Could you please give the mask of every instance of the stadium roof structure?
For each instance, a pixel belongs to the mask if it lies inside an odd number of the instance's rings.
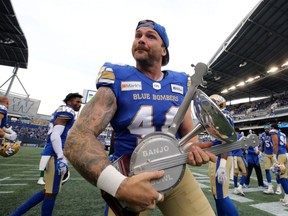
[[[28,64],[28,47],[26,39],[22,30],[19,24],[11,3],[10,0],[0,0],[0,65],[15,67],[20,68],[27,68]]]
[[[228,100],[234,100],[244,98],[249,98],[276,95],[288,90],[288,0],[263,0],[258,3],[229,36],[208,63],[209,69],[209,73],[203,77],[204,82],[200,87],[207,95],[220,94]],[[276,71],[272,73],[272,66]]]

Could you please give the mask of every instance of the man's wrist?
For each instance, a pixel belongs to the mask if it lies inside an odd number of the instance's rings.
[[[116,168],[111,165],[108,165],[101,173],[98,179],[97,183],[97,187],[105,191],[115,197],[117,191],[120,185],[123,181],[123,180],[127,178],[127,177],[120,173]]]
[[[63,159],[64,157],[63,153],[61,154],[57,154],[57,159]]]
[[[273,158],[275,161],[276,163],[277,161],[277,155],[275,154],[273,154]]]

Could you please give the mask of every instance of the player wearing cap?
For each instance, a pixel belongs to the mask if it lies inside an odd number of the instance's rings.
[[[169,41],[165,28],[152,20],[145,20],[139,22],[136,28],[134,40],[132,46],[132,54],[136,62],[136,66],[105,63],[100,70],[97,82],[97,92],[91,100],[87,103],[70,131],[64,151],[65,155],[81,175],[94,185],[125,203],[125,206],[135,212],[141,212],[141,215],[147,215],[149,210],[154,209],[158,206],[164,216],[204,215],[215,215],[207,199],[190,170],[186,168],[183,178],[173,190],[163,195],[155,190],[149,180],[154,179],[159,179],[165,175],[164,171],[157,171],[145,172],[128,177],[123,175],[111,165],[107,155],[97,137],[106,127],[110,121],[115,133],[114,144],[114,160],[125,154],[131,154],[143,136],[156,131],[167,131],[187,91],[189,82],[187,74],[169,70],[162,71],[161,67],[169,63]],[[192,165],[200,165],[214,159],[215,155],[204,152],[199,146],[194,145],[189,149],[188,162]],[[183,137],[192,130],[193,126],[191,113],[187,111],[178,131],[179,137]],[[114,215],[110,210],[108,215]],[[79,148],[83,149],[79,155]]]

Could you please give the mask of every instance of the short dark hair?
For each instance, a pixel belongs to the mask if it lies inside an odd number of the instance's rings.
[[[271,128],[278,129],[279,129],[279,127],[277,123],[272,123],[271,126]]]
[[[235,126],[234,130],[239,133],[240,133],[240,128],[236,127]]]
[[[83,96],[78,93],[69,93],[65,98],[63,101],[64,102],[67,104],[67,102],[74,98],[83,98]]]

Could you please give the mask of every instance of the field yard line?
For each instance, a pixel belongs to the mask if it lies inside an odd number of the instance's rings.
[[[192,171],[192,173],[196,178],[203,177],[208,177],[208,174],[203,174],[195,172]]]
[[[0,186],[26,186],[27,184],[28,183],[24,183],[20,184],[0,184]]]
[[[4,167],[11,166],[15,166],[20,167],[23,166],[21,167],[26,166],[24,167],[29,166],[34,167],[37,165],[31,164],[0,164],[0,166],[6,166]]]
[[[4,181],[10,179],[12,177],[7,177],[0,179],[0,181]]]
[[[0,194],[3,194],[14,193],[14,191],[0,191]]]
[[[229,189],[230,194],[229,192],[229,196],[231,199],[241,203],[253,202],[255,200],[252,200],[248,198],[238,195],[233,194],[232,190],[230,191]],[[245,194],[245,191],[244,192]]]
[[[249,205],[251,206],[270,213],[279,216],[287,216],[288,214],[288,207],[284,207],[280,202],[270,202],[268,203],[264,203]]]

